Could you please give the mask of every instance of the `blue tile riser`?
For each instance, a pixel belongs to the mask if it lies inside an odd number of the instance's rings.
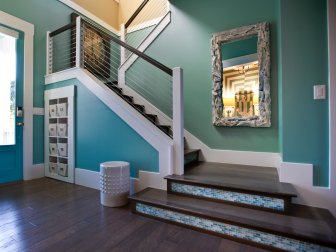
[[[234,224],[225,223],[218,221],[190,214],[170,210],[149,204],[139,202],[135,202],[133,206],[133,212],[138,213],[142,215],[169,222],[173,222],[179,225],[197,229],[235,240],[240,240],[250,244],[254,244],[266,248],[270,248],[273,250],[300,252],[330,252],[335,251],[334,249],[311,243],[287,237],[253,229],[251,228],[238,226]]]
[[[168,192],[170,193],[199,198],[207,199],[225,203],[230,203],[252,208],[256,208],[268,211],[283,213],[286,213],[288,210],[289,200],[281,198],[277,198],[268,196],[246,193],[217,188],[208,187],[199,185],[183,183],[179,182],[173,182],[168,180]]]

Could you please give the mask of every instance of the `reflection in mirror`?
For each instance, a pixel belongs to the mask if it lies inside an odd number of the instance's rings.
[[[270,86],[270,64],[269,41],[269,26],[266,22],[254,25],[251,25],[213,34],[212,39],[212,61],[213,69],[212,73],[213,85],[213,122],[215,126],[238,126],[261,127],[270,127],[271,123],[270,118],[271,113]]]
[[[259,96],[258,92],[259,86],[259,75],[257,53],[257,43],[258,39],[256,35],[250,38],[226,43],[222,43],[221,47],[223,76],[222,90],[223,106],[224,104],[223,116],[227,118],[238,117],[249,117],[258,116],[258,100]]]

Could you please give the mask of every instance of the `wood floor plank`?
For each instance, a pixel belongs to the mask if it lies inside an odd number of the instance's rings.
[[[8,185],[0,187],[0,252],[11,252],[23,251],[30,252],[46,251],[50,252],[69,251],[161,251],[222,251],[226,247],[230,249],[225,251],[263,251],[259,249],[205,234],[132,214],[128,206],[120,208],[107,208],[100,205],[99,191],[75,185],[68,184],[45,178],[38,180]]]

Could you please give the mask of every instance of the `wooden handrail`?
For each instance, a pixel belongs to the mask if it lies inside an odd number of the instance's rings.
[[[113,36],[109,36],[109,39],[130,51],[151,64],[158,68],[166,73],[171,76],[173,75],[173,70],[171,69],[147,55],[131,46],[122,41],[117,38]],[[83,18],[83,23],[85,23],[94,29],[98,30],[99,32],[99,28],[95,27],[90,23],[84,20]]]
[[[60,28],[54,31],[49,34],[50,37],[53,37],[63,32],[76,26],[76,22],[71,22],[71,23]]]
[[[133,21],[141,11],[146,5],[149,1],[150,0],[144,0],[142,3],[133,14],[125,24],[125,28],[127,29],[128,27]]]

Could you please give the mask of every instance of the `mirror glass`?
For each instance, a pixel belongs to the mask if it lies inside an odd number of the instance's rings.
[[[259,88],[259,75],[257,51],[257,42],[258,40],[257,35],[253,36],[253,37],[237,41],[233,41],[228,43],[222,43],[221,49],[223,76],[222,89],[222,96],[224,108],[223,111],[223,117],[229,118],[238,117],[240,118],[257,116],[259,115],[258,104],[259,96],[258,92]]]
[[[270,127],[270,73],[269,36],[268,23],[262,23],[254,25],[242,27],[218,33],[213,34],[212,40],[213,74],[213,122],[215,126],[238,126],[261,127]]]

